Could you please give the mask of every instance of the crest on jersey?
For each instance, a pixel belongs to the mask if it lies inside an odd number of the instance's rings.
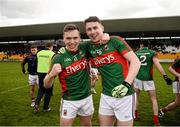
[[[74,61],[77,61],[78,60],[77,55],[74,55],[73,58]]]
[[[64,54],[66,50],[65,51],[65,47],[61,47],[58,52],[60,54]]]
[[[79,54],[81,57],[84,57],[84,53],[83,55],[82,51],[80,51]]]
[[[64,109],[63,111],[63,115],[66,116],[67,116],[67,109]]]
[[[102,53],[101,49],[97,49],[99,50],[96,50],[96,53],[99,55],[103,54]]]
[[[104,48],[105,52],[106,51],[109,49],[108,45],[105,45]]]

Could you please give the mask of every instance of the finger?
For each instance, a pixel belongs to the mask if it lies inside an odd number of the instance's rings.
[[[60,67],[59,68],[58,66],[57,71],[59,74],[62,70],[62,68]]]

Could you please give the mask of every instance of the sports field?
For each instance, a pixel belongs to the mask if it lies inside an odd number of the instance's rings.
[[[61,94],[60,89],[59,83],[56,78],[54,87],[54,91],[50,105],[52,111],[44,113],[42,110],[42,101],[41,104],[41,111],[37,114],[34,113],[32,107],[30,107],[30,102],[31,104],[29,93],[29,88],[27,82],[28,75],[23,75],[21,72],[21,67],[19,62],[0,62],[0,126],[59,126],[59,110]],[[154,79],[156,84],[158,101],[159,103],[159,107],[166,105],[174,99],[174,95],[172,94],[172,90],[171,86],[167,86],[159,72],[154,68]],[[147,93],[145,92],[141,92],[139,107],[139,112],[140,120],[133,123],[138,126],[149,126],[153,125],[152,118],[152,112],[151,103]],[[180,125],[180,108],[174,111],[167,113],[164,118],[160,121],[162,125],[166,126],[171,125],[171,126]],[[98,94],[93,96],[94,98],[95,113],[94,113],[92,122],[94,127],[99,125],[98,120],[98,108],[99,100],[101,89],[100,80],[99,80],[96,87]],[[170,64],[163,64],[163,66],[168,73],[167,69]],[[78,118],[74,125],[80,126]],[[172,75],[169,76],[172,78]]]

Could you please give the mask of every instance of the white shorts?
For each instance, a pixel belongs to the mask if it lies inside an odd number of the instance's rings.
[[[135,97],[134,93],[133,95],[126,96],[122,98],[116,98],[102,94],[101,95],[99,110],[99,114],[104,115],[110,116],[114,116],[120,121],[128,121],[133,119],[134,118],[135,106]]]
[[[144,81],[137,79],[135,79],[133,85],[134,83],[134,88],[141,90],[147,91],[154,90],[155,90],[155,85],[153,80],[149,81]]]
[[[39,82],[38,75],[30,75],[29,73],[29,80],[28,78],[29,85],[36,85],[37,84],[38,86]]]
[[[91,116],[93,114],[94,110],[93,102],[92,97],[92,95],[91,95],[86,98],[81,100],[75,101],[63,100],[62,98],[61,103],[60,112],[60,116],[63,118],[69,119],[74,118],[78,115],[77,114],[81,116]]]
[[[180,93],[180,81],[174,81],[172,85],[173,89],[173,93]]]

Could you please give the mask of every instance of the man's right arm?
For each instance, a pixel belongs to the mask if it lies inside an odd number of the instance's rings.
[[[172,83],[172,81],[167,75],[159,61],[157,57],[155,55],[153,58],[153,62],[154,64],[162,75],[163,75],[164,80],[166,81],[167,85],[171,85]]]
[[[24,75],[26,71],[25,72],[25,67],[24,67],[26,63],[26,58],[24,58],[21,63],[21,69]]]
[[[154,55],[153,59],[152,59],[154,64],[162,75],[166,75],[166,74],[162,66],[159,62],[158,58],[155,56]]]
[[[45,76],[44,81],[44,87],[46,88],[50,88],[52,86],[54,79],[62,70],[61,65],[59,64],[54,64],[52,67],[52,68],[49,73]]]

